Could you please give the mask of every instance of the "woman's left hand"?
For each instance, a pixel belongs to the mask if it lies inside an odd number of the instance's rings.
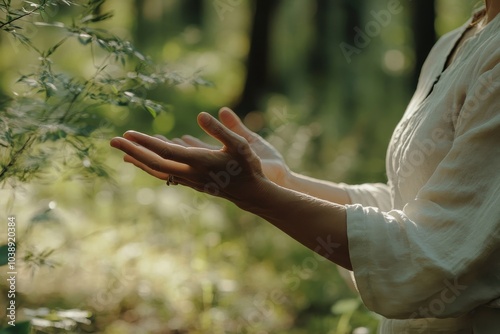
[[[262,171],[260,159],[251,148],[247,140],[229,129],[207,113],[198,114],[198,124],[209,135],[220,141],[224,146],[220,149],[213,149],[194,147],[187,147],[164,141],[158,138],[134,131],[127,131],[123,137],[116,137],[111,140],[111,146],[121,150],[125,153],[124,161],[131,163],[157,178],[190,187],[198,191],[225,198],[239,205],[248,205],[250,200],[259,198],[258,193],[265,178]]]

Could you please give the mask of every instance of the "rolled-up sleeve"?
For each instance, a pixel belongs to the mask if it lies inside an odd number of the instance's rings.
[[[455,133],[452,147],[414,199],[406,204],[402,210],[386,210],[387,205],[365,194],[363,188],[347,188],[354,204],[347,206],[347,218],[350,255],[357,286],[364,303],[372,310],[389,318],[421,318],[426,317],[441,318],[458,316],[500,297],[500,87],[499,83],[500,65],[485,72],[471,85],[455,123]]]
[[[379,183],[366,183],[368,184],[352,185],[340,184],[347,193],[350,199],[352,204],[360,204],[366,206],[376,207],[384,211],[389,211],[392,205],[391,202],[391,198],[389,186],[387,184]]]

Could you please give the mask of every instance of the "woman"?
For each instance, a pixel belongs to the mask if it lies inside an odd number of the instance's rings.
[[[380,332],[388,333],[500,333],[500,188],[500,49],[500,0],[487,0],[485,8],[476,14],[462,27],[442,37],[430,53],[424,65],[416,92],[392,137],[387,156],[388,184],[367,184],[351,186],[320,181],[290,172],[279,153],[263,139],[245,128],[233,112],[224,107],[219,114],[220,122],[205,112],[197,116],[200,127],[223,144],[222,149],[211,147],[189,135],[169,142],[131,131],[111,140],[111,145],[126,153],[124,160],[171,184],[178,184],[230,200],[244,210],[257,214],[306,246],[353,273],[358,291],[367,307],[383,316]]]

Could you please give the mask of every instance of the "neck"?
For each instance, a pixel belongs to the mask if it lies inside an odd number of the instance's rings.
[[[496,0],[485,0],[486,6],[486,23],[488,23],[494,19],[500,12],[500,1]]]

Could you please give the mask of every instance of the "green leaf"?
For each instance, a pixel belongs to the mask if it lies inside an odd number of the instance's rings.
[[[63,38],[63,39],[53,46],[46,52],[45,57],[48,57],[54,53],[67,39],[67,37]]]
[[[59,217],[55,214],[53,210],[49,208],[49,209],[42,210],[37,213],[30,218],[30,223],[35,223],[33,224],[40,223],[55,222],[59,222]]]
[[[106,50],[111,52],[112,51],[110,47],[108,42],[103,39],[99,39],[101,38],[97,39],[97,44],[102,48]]]
[[[50,27],[63,28],[65,27],[64,23],[60,22],[43,22],[37,21],[39,22],[34,22],[34,25],[39,26],[45,26]]]
[[[157,111],[153,108],[151,106],[145,105],[145,109],[154,117],[152,118],[156,118],[157,114]]]
[[[8,262],[8,246],[7,244],[5,245],[0,246],[0,266],[3,266],[7,264]]]
[[[98,14],[91,14],[86,16],[81,19],[81,23],[98,22],[106,20],[114,16],[112,12],[106,12],[108,13]]]
[[[86,45],[92,41],[92,36],[86,33],[80,33],[78,37],[79,42],[83,45]]]

